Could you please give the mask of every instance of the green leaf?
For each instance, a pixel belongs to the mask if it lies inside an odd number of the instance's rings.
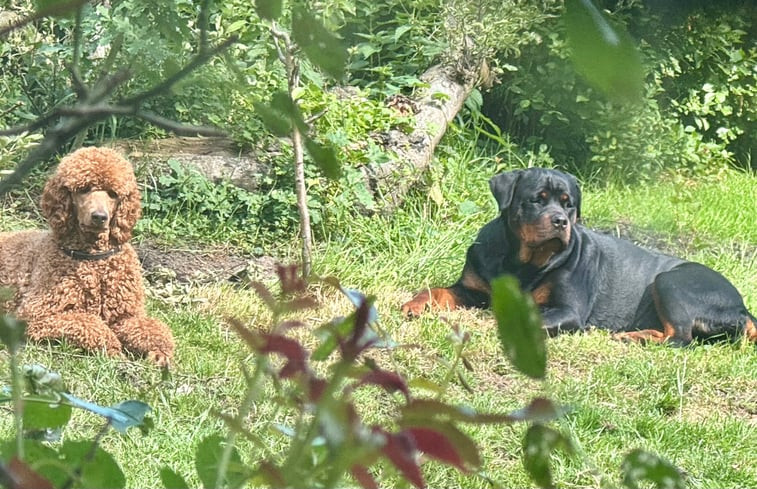
[[[273,93],[271,100],[271,108],[289,119],[303,134],[307,132],[308,128],[296,103],[292,99],[288,93],[282,91],[278,91]]]
[[[26,323],[17,319],[10,315],[0,316],[0,341],[5,344],[11,354],[15,354],[22,344],[26,328]]]
[[[644,72],[639,54],[632,39],[623,26],[612,24],[604,13],[593,4],[592,0],[566,0],[566,10],[564,16],[568,41],[571,51],[571,56],[576,70],[592,84],[612,98],[632,101],[639,100],[642,94],[644,82]]]
[[[274,20],[278,19],[281,15],[282,11],[282,0],[255,0],[255,9],[257,13],[261,18],[270,20]]]
[[[195,457],[195,465],[198,476],[206,489],[215,488],[218,475],[219,464],[225,444],[224,438],[218,435],[209,435],[200,442],[196,450]],[[232,487],[239,487],[246,479],[241,458],[235,446],[231,451],[231,455],[226,472],[223,476],[222,480],[225,486]]]
[[[72,17],[72,13],[83,4],[84,4],[86,0],[77,1],[65,0],[35,0],[35,9],[40,16],[67,17]]]
[[[629,453],[625,458],[622,464],[621,469],[623,473],[623,484],[630,489],[636,489],[640,487],[639,482],[644,481],[652,482],[659,489],[684,489],[685,483],[679,470],[669,462],[652,453],[640,449],[636,449]]]
[[[110,454],[98,446],[93,448],[93,441],[70,441],[64,443],[59,450],[62,464],[67,467],[80,467],[80,481],[75,487],[92,487],[118,489],[125,487],[126,480],[122,470]]]
[[[334,180],[338,179],[341,175],[341,166],[339,160],[333,147],[329,145],[328,146],[322,145],[309,138],[305,138],[305,144],[306,148],[311,157],[327,178]]]
[[[190,487],[183,477],[169,467],[162,467],[159,474],[164,488],[167,489],[188,489]]]
[[[500,342],[506,355],[515,368],[530,377],[537,379],[545,378],[546,370],[546,362],[547,358],[545,341],[545,337],[540,316],[532,298],[521,291],[517,279],[512,276],[504,276],[494,279],[491,283],[491,293],[492,309],[498,325],[498,334]]]
[[[346,63],[348,56],[347,51],[338,38],[307,10],[299,6],[294,8],[292,16],[292,32],[294,40],[302,49],[309,60],[328,75],[337,80],[343,77]]]
[[[58,428],[66,425],[70,418],[72,410],[71,406],[64,404],[59,404],[57,398],[50,397],[50,403],[25,401],[24,405],[23,414],[23,424],[25,430],[51,429]]]
[[[528,429],[524,438],[523,445],[523,466],[537,485],[544,488],[549,488],[553,487],[550,466],[550,458],[551,452],[558,448],[561,448],[572,454],[572,446],[569,441],[560,433],[550,428],[539,424],[535,424]]]
[[[46,479],[52,483],[54,487],[62,487],[65,482],[68,478],[66,467],[61,464],[59,458],[58,454],[55,450],[38,440],[24,439],[23,443],[24,455],[24,462],[30,465],[37,472]],[[0,445],[0,460],[5,461],[11,460],[14,457],[18,456],[16,444],[15,440],[11,440]]]
[[[256,113],[261,119],[267,129],[274,135],[278,137],[286,137],[291,135],[292,127],[290,120],[282,115],[265,104],[256,101],[253,106]]]

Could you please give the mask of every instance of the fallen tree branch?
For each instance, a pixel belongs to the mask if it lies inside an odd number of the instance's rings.
[[[367,166],[362,169],[371,190],[383,198],[382,211],[388,212],[400,205],[409,189],[418,182],[431,164],[437,146],[446,131],[448,124],[452,121],[463,106],[466,99],[481,80],[481,73],[486,64],[482,64],[462,73],[459,68],[448,65],[436,65],[428,69],[420,78],[429,86],[415,102],[418,108],[415,118],[415,128],[409,135],[395,129],[384,135],[384,148],[397,155],[392,161],[373,167]]]

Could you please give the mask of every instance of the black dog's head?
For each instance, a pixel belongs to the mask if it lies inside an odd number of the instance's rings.
[[[490,188],[499,205],[502,216],[520,243],[518,257],[521,262],[541,267],[555,254],[563,250],[569,244],[573,227],[580,216],[581,191],[574,176],[556,170],[537,168],[523,170],[515,170],[495,175],[490,181]]]

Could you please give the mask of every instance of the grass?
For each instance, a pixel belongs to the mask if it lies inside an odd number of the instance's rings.
[[[342,283],[376,296],[382,327],[403,348],[369,353],[380,365],[400,371],[406,378],[440,380],[453,353],[449,323],[458,324],[472,335],[466,354],[474,370],[464,373],[472,392],[455,382],[445,397],[448,402],[467,404],[486,412],[508,412],[524,406],[532,397],[546,395],[570,407],[572,411],[554,426],[573,438],[580,456],[553,456],[554,477],[562,487],[618,487],[622,457],[635,447],[657,452],[684,470],[689,487],[757,487],[757,467],[752,461],[757,440],[757,361],[755,346],[741,343],[707,345],[684,349],[620,344],[601,331],[557,337],[548,341],[549,367],[547,383],[532,382],[516,372],[505,360],[496,338],[494,320],[488,311],[464,310],[407,320],[399,316],[399,305],[422,287],[449,284],[457,278],[475,232],[496,213],[487,182],[494,168],[488,160],[454,154],[442,160],[429,179],[438,196],[422,190],[390,216],[364,216],[346,212],[329,216],[337,224],[324,232],[328,238],[316,246],[315,273],[338,276]],[[22,361],[40,363],[61,372],[72,394],[107,405],[131,398],[144,400],[154,408],[155,429],[145,436],[133,430],[125,436],[109,433],[102,443],[125,470],[129,487],[158,487],[158,469],[168,465],[186,477],[193,487],[200,485],[194,470],[194,448],[204,436],[225,431],[217,412],[235,413],[244,391],[240,366],[252,363],[246,349],[225,324],[224,317],[238,317],[251,326],[267,326],[271,316],[253,292],[220,284],[190,287],[191,301],[150,300],[150,312],[170,324],[178,341],[176,365],[168,379],[143,362],[118,361],[80,354],[65,346],[28,345]],[[584,188],[583,216],[588,223],[612,230],[617,223],[670,252],[708,264],[725,273],[743,293],[750,309],[757,312],[757,192],[757,175],[729,172],[692,182],[672,176],[642,187]],[[532,486],[519,460],[524,426],[478,426],[468,429],[481,449],[484,473],[502,487]],[[286,438],[270,430],[270,422],[291,423],[290,414],[262,398],[247,421],[250,428],[271,445],[267,453],[241,440],[240,453],[250,466],[286,447]],[[340,295],[327,289],[317,289],[322,307],[305,315],[309,327],[296,333],[306,345],[317,345],[311,329],[335,316],[347,314],[352,306]],[[491,487],[481,474],[464,475],[432,461],[423,466],[429,487]],[[360,412],[369,419],[384,420],[395,406],[390,397],[368,390],[355,393]],[[92,439],[101,420],[79,412],[64,437]],[[2,229],[24,227],[30,219],[4,206]],[[0,417],[2,440],[12,437],[11,416]],[[291,256],[292,243],[283,243],[282,255]]]

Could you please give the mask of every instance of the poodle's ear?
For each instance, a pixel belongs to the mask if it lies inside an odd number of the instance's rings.
[[[63,179],[60,175],[56,174],[48,180],[44,188],[41,199],[41,211],[48,223],[55,236],[60,237],[69,233],[74,218],[75,220],[72,197],[70,192],[63,184]]]
[[[111,224],[111,239],[118,244],[123,244],[131,239],[132,231],[138,220],[141,214],[140,193],[135,183],[126,195],[119,197],[121,199],[115,212],[115,216]]]

